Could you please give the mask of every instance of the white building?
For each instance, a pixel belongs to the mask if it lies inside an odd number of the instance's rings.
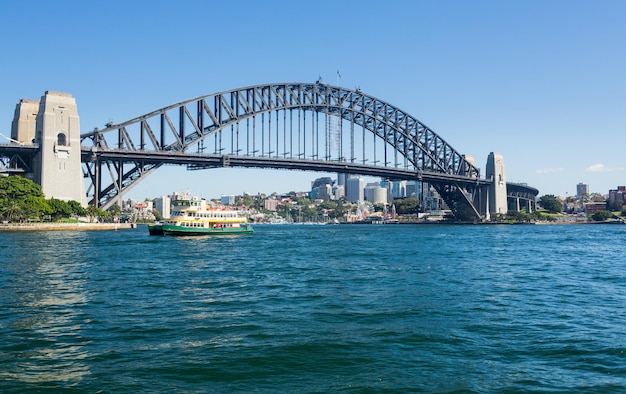
[[[374,204],[387,204],[387,189],[381,186],[377,183],[369,183],[364,189],[364,196],[365,200],[370,202]]]
[[[344,197],[345,197],[345,186],[343,185],[334,185],[332,191],[335,199],[338,200]]]
[[[169,218],[171,215],[171,198],[168,196],[163,196],[155,199],[155,209],[160,212],[162,217],[165,218]]]

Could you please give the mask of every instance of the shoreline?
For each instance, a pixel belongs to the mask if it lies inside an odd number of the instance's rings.
[[[32,223],[26,224],[22,223],[10,224],[0,224],[0,231],[52,231],[75,230],[107,230],[130,229],[138,227],[135,223],[84,223]]]

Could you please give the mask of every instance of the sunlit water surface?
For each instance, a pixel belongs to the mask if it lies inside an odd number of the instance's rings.
[[[74,391],[79,392],[382,392],[626,392],[626,225],[517,226],[362,225],[284,226],[256,226],[254,235],[219,238],[150,237],[146,228],[115,231],[31,232],[0,232],[0,392]]]

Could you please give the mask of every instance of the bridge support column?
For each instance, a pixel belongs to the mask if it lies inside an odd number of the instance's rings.
[[[46,91],[45,95],[41,98],[37,117],[35,139],[40,147],[40,152],[35,160],[34,173],[35,181],[40,184],[46,198],[54,198],[67,201],[72,200],[79,202],[83,207],[87,206],[81,159],[80,127],[76,101],[69,93]]]
[[[25,144],[30,144],[35,138],[36,124],[36,120],[39,109],[39,101],[27,99],[21,99],[19,103],[16,106],[14,118],[12,123],[11,134],[11,138]]]
[[[488,156],[486,168],[486,177],[492,181],[491,185],[485,189],[486,193],[484,200],[486,204],[485,206],[486,218],[488,219],[493,216],[498,214],[505,215],[507,212],[507,191],[504,162],[503,157],[500,153],[492,152]]]

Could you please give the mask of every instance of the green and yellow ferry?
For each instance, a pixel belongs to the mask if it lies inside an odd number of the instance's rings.
[[[150,235],[198,236],[196,235],[218,235],[251,234],[254,229],[249,225],[243,212],[231,209],[221,206],[210,206],[206,200],[195,197],[189,199],[183,198],[172,201],[172,209],[170,218],[164,219],[162,223],[149,226]]]

